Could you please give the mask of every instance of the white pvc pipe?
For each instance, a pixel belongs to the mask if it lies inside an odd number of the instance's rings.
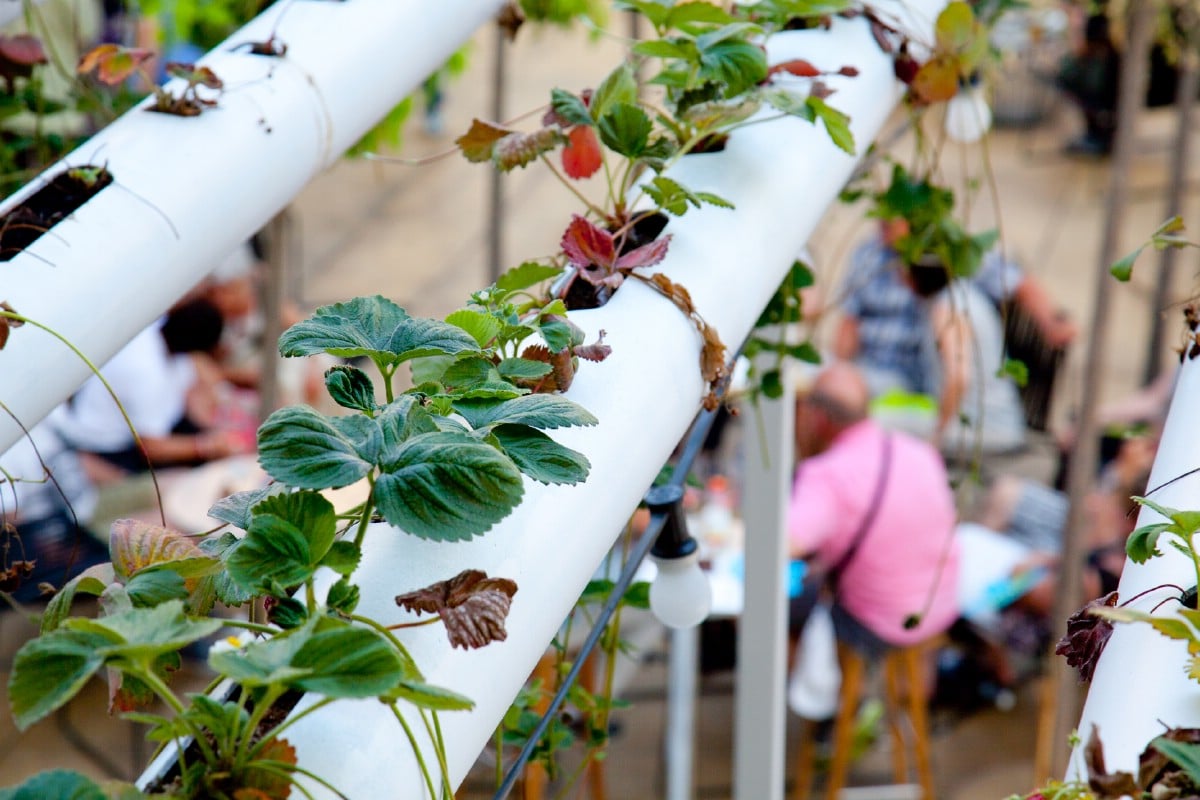
[[[1185,673],[1189,658],[1184,642],[1168,639],[1142,623],[1117,625],[1096,667],[1078,728],[1085,744],[1094,724],[1098,728],[1108,771],[1125,770],[1137,776],[1139,756],[1150,740],[1165,732],[1165,727],[1200,727],[1200,686]],[[1200,474],[1186,474],[1200,467],[1200,420],[1196,415],[1196,398],[1200,396],[1200,363],[1188,360],[1180,369],[1170,408],[1147,487],[1153,488],[1185,475],[1149,496],[1159,504],[1181,510],[1200,510]],[[1139,565],[1127,560],[1118,586],[1119,598],[1132,598],[1139,593],[1170,583],[1186,588],[1194,586],[1197,578],[1191,561],[1162,540],[1161,555]],[[1131,608],[1148,612],[1166,598],[1179,595],[1176,590],[1163,587],[1129,604]],[[1077,747],[1072,755],[1068,776],[1086,777],[1082,747]],[[1143,507],[1137,521],[1139,526],[1164,521],[1156,511]],[[1179,606],[1168,600],[1155,613],[1167,615]]]
[[[53,327],[99,365],[167,309],[235,248],[289,203],[311,178],[327,167],[490,18],[502,0],[357,0],[346,2],[277,2],[201,60],[219,75],[227,87],[218,107],[192,119],[133,109],[48,171],[52,175],[67,165],[104,164],[116,181],[0,269],[0,297],[18,312]],[[28,326],[14,333],[0,357],[6,387],[2,400],[25,425],[32,426],[80,385],[89,374],[85,366],[50,336]],[[285,58],[256,57],[237,45],[266,40],[272,33],[288,47]],[[0,453],[18,439],[21,428],[0,414]],[[40,178],[7,199],[0,208],[3,214],[43,185]]]
[[[674,307],[646,286],[629,280],[606,307],[571,314],[592,341],[602,329],[614,352],[606,362],[581,368],[569,395],[601,420],[596,428],[555,431],[555,438],[585,453],[593,465],[590,479],[581,487],[565,488],[527,484],[525,499],[509,518],[479,539],[453,545],[430,543],[380,525],[372,526],[357,579],[362,587],[361,613],[386,621],[401,619],[392,596],[474,568],[515,580],[519,587],[508,620],[508,640],[475,652],[452,651],[438,625],[406,632],[405,642],[429,679],[474,699],[474,711],[441,714],[451,784],[462,781],[633,509],[697,412],[702,391],[698,367],[700,344],[696,330]],[[657,269],[687,287],[699,311],[731,346],[742,340],[858,162],[833,147],[824,131],[792,118],[738,130],[723,153],[686,158],[671,174],[691,189],[715,192],[736,204],[735,212],[707,207],[672,220],[666,231],[674,236],[668,257]],[[322,710],[288,730],[302,765],[329,780],[353,800],[387,796],[422,797],[423,785],[395,719],[376,701],[347,701]],[[831,31],[788,32],[770,42],[772,60],[801,55],[825,70],[853,64],[861,70],[858,78],[830,78],[837,92],[830,101],[849,115],[861,151],[875,138],[900,95],[889,58],[880,53],[864,20],[836,20]],[[909,3],[926,33],[941,0]],[[331,796],[310,784],[315,796]]]

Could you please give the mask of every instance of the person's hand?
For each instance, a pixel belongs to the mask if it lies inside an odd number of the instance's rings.
[[[255,452],[256,442],[236,430],[213,430],[195,435],[197,459],[208,461]]]
[[[1067,312],[1060,309],[1047,324],[1046,328],[1043,332],[1047,342],[1052,348],[1062,348],[1074,341],[1078,334],[1078,326]]]

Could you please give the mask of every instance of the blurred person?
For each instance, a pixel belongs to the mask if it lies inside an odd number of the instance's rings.
[[[77,455],[54,432],[53,421],[48,419],[33,427],[0,457],[0,585],[6,575],[14,599],[24,602],[35,600],[41,593],[40,584],[47,583],[59,587],[88,567],[108,561],[108,553],[81,521],[91,515],[95,502],[95,494],[85,476]]]
[[[93,375],[52,417],[56,434],[79,453],[86,475],[99,492],[98,506],[90,521],[98,535],[106,535],[108,522],[129,512],[154,506],[153,483],[141,479],[150,468],[194,466],[233,455],[255,451],[254,423],[235,417],[236,425],[228,425],[226,384],[208,356],[219,339],[223,325],[217,308],[201,297],[181,302],[130,342],[100,368],[142,441],[140,448],[115,401],[99,378]]]
[[[889,648],[913,644],[946,630],[958,615],[956,596],[958,553],[952,534],[955,518],[954,502],[942,458],[929,444],[899,431],[886,431],[868,417],[869,390],[860,370],[847,362],[835,362],[822,370],[807,393],[797,398],[796,445],[799,458],[788,515],[791,557],[807,559],[811,574],[834,574],[832,615],[838,639],[872,657]],[[794,606],[801,618],[816,600],[817,587],[806,584],[806,597]]]
[[[1084,118],[1085,129],[1083,134],[1067,144],[1066,151],[1071,154],[1105,156],[1111,152],[1117,126],[1117,98],[1121,64],[1121,56],[1112,39],[1107,13],[1102,9],[1088,16],[1084,25],[1082,42],[1074,51],[1062,60],[1055,84],[1077,104]]]
[[[833,351],[838,358],[855,361],[865,371],[874,396],[893,388],[915,393],[934,394],[935,382],[923,355],[925,312],[921,299],[912,292],[905,270],[893,246],[908,230],[904,220],[881,220],[878,231],[855,249],[838,293],[842,314],[834,334]],[[1050,347],[1064,347],[1078,335],[1075,323],[1058,307],[1043,284],[994,248],[985,255],[978,271],[968,279],[997,308],[1010,301],[1030,314]]]

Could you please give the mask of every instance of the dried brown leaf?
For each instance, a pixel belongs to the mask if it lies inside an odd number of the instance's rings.
[[[117,575],[126,581],[140,570],[152,565],[191,558],[204,558],[209,557],[190,538],[170,529],[131,519],[119,519],[112,524],[109,544],[112,563]]]
[[[496,19],[497,24],[508,42],[513,42],[520,28],[525,21],[525,15],[518,3],[511,0],[499,12]]]
[[[244,785],[233,793],[234,800],[286,800],[290,797],[292,785],[290,780],[276,771],[254,770],[247,770]],[[295,749],[286,739],[276,738],[265,744],[257,757],[263,760],[294,766],[298,763]]]
[[[481,570],[466,570],[449,580],[436,583],[416,591],[396,596],[395,602],[406,610],[421,613],[437,613],[441,618],[452,646],[467,649],[481,648],[493,641],[503,641],[507,635],[504,625],[517,584],[506,578],[490,578]]]
[[[1112,633],[1112,623],[1091,613],[1091,609],[1098,607],[1115,607],[1117,603],[1117,592],[1113,591],[1102,597],[1090,601],[1067,620],[1067,632],[1056,645],[1055,654],[1064,656],[1069,666],[1077,668],[1081,682],[1090,682],[1094,673],[1099,658]]]
[[[467,132],[455,140],[455,143],[463,153],[467,160],[476,163],[483,162],[491,160],[494,146],[499,140],[515,132],[514,131],[476,118]]]
[[[1085,747],[1084,753],[1088,771],[1088,783],[1090,788],[1106,797],[1120,797],[1125,795],[1140,796],[1134,777],[1129,773],[1125,772],[1108,773],[1105,764],[1102,744],[1099,738],[1097,726],[1093,724],[1091,733]]]

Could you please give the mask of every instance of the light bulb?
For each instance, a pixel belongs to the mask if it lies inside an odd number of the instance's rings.
[[[700,567],[698,552],[694,550],[686,555],[669,558],[652,557],[657,566],[658,572],[650,587],[649,600],[652,612],[662,623],[672,628],[684,628],[696,626],[707,617],[711,606],[711,589],[708,577]]]
[[[956,95],[948,101],[944,121],[945,134],[952,140],[962,143],[972,143],[977,141],[990,129],[992,122],[992,114],[983,89],[978,83],[961,86]]]

